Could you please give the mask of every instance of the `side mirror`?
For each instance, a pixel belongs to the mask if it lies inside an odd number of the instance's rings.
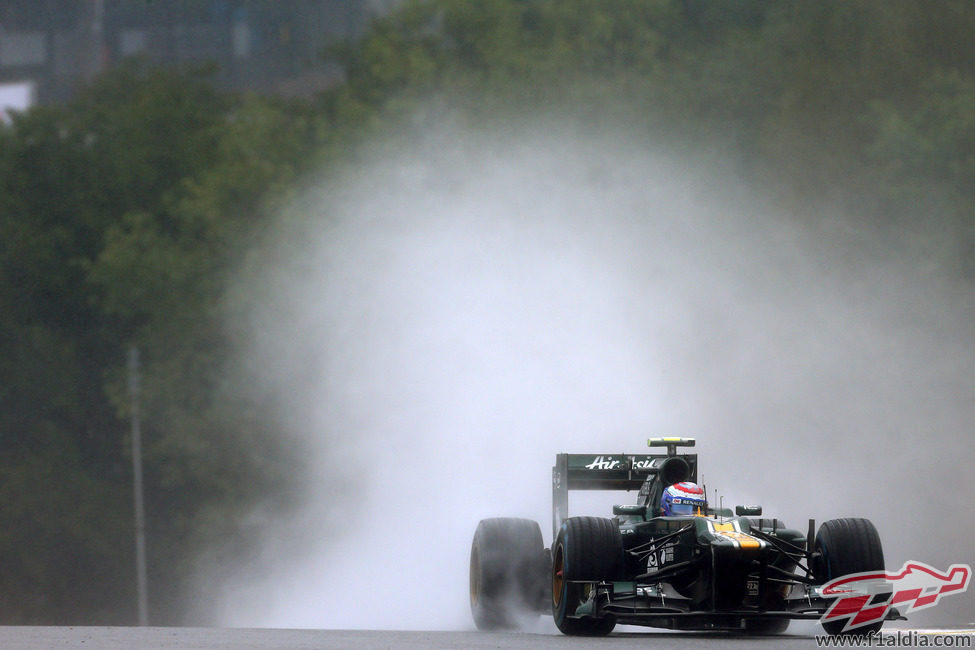
[[[613,505],[613,515],[624,515],[645,517],[646,511],[646,505]]]
[[[758,505],[753,505],[747,506],[739,505],[735,507],[735,512],[737,516],[758,516],[762,515],[762,506]]]

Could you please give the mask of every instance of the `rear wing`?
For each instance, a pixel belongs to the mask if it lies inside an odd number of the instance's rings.
[[[682,481],[697,481],[697,454],[676,454],[673,447],[668,446],[668,454],[557,454],[555,464],[552,469],[553,487],[553,543],[563,522],[568,516],[568,495],[570,490],[608,490],[626,491],[639,490],[650,475],[659,475],[666,484]]]

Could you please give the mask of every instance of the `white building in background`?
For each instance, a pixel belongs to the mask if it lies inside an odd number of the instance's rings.
[[[0,124],[4,125],[12,123],[12,113],[17,112],[23,112],[30,108],[35,102],[35,84],[31,81],[22,82],[0,83]]]

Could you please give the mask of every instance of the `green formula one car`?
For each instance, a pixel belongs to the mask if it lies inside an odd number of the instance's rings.
[[[864,518],[826,520],[815,535],[815,522],[810,519],[807,532],[789,528],[778,519],[762,517],[761,506],[737,506],[734,512],[709,504],[703,489],[697,485],[697,454],[676,453],[678,447],[694,446],[694,439],[652,438],[648,445],[666,447],[667,454],[558,454],[553,469],[553,545],[545,549],[540,528],[536,521],[508,518],[483,519],[476,528],[470,560],[470,601],[477,629],[510,629],[551,609],[557,628],[568,635],[606,635],[619,623],[682,630],[730,630],[758,634],[782,633],[793,619],[821,619],[836,598],[823,593],[823,586],[842,575],[885,569],[883,551],[876,527]],[[568,517],[569,490],[639,490],[636,504],[614,506],[614,518]],[[822,623],[828,633],[848,633],[850,616],[829,618]],[[863,634],[880,629],[882,620],[851,630]],[[888,608],[885,620],[903,619],[895,608]],[[883,588],[872,592],[881,600]]]

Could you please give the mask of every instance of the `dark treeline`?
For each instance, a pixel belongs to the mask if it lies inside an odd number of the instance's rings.
[[[781,1],[438,0],[406,3],[374,24],[362,40],[329,54],[345,64],[346,82],[311,100],[292,100],[218,93],[205,69],[156,69],[135,61],[104,74],[65,105],[36,107],[0,131],[0,553],[0,623],[125,624],[136,617],[126,349],[138,344],[143,356],[142,398],[152,623],[212,623],[211,613],[199,604],[200,580],[245,557],[261,529],[255,510],[285,511],[300,492],[302,452],[281,435],[269,398],[256,392],[241,359],[252,297],[228,282],[243,265],[259,268],[265,235],[308,173],[335,170],[361,142],[409,120],[436,119],[449,109],[475,125],[493,124],[518,112],[557,110],[596,126],[617,121],[734,159],[740,175],[787,211],[814,220],[811,201],[857,212],[865,222],[915,233],[948,229],[957,235],[957,249],[936,262],[963,282],[975,278],[975,15],[964,0],[924,3],[899,0]]]

